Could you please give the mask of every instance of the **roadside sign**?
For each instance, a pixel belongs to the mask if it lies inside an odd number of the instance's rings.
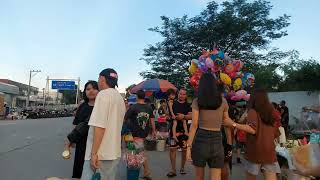
[[[65,90],[75,90],[75,81],[54,81],[53,79],[52,84],[52,89]]]

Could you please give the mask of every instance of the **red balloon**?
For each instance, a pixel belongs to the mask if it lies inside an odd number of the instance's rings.
[[[202,71],[199,69],[198,68],[194,74],[194,76],[198,76],[200,78],[202,74]]]
[[[232,72],[227,75],[229,75],[231,79],[233,79],[237,77],[237,73],[236,72]]]
[[[194,87],[198,87],[200,78],[196,75],[196,74],[192,76],[189,81],[190,81],[190,85]]]

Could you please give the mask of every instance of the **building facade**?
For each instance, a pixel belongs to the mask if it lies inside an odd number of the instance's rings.
[[[3,103],[10,107],[16,107],[17,98],[19,94],[19,88],[17,86],[0,82],[0,91],[2,95]]]
[[[7,95],[5,95],[5,100],[8,104],[9,106],[11,103],[11,107],[25,107],[26,105],[27,98],[28,92],[28,86],[29,85],[18,82],[7,79],[0,79],[0,83],[2,84],[2,87],[6,92],[1,91],[1,88],[0,91]],[[38,88],[31,86],[30,87],[30,106],[32,106],[36,105],[37,101],[37,96],[39,91]]]

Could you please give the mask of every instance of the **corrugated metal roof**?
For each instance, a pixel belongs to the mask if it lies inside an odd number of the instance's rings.
[[[0,82],[0,92],[8,94],[12,94],[17,95],[19,94],[19,88],[17,86],[13,85]]]

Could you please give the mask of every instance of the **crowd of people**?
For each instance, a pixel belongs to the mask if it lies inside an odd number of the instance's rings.
[[[90,81],[85,85],[84,102],[79,106],[73,123],[75,127],[68,136],[65,147],[64,158],[70,158],[70,148],[76,144],[73,178],[88,180],[97,175],[106,180],[116,180],[117,166],[121,157],[121,149],[122,135],[128,131],[132,136],[136,148],[144,152],[144,141],[149,136],[155,137],[157,128],[168,129],[169,137],[167,141],[171,167],[167,174],[167,178],[175,178],[178,174],[186,175],[185,165],[188,160],[195,166],[195,180],[204,180],[205,169],[208,165],[211,180],[224,179],[229,179],[232,169],[232,155],[234,143],[236,147],[236,163],[242,163],[248,180],[255,179],[261,171],[266,180],[277,179],[280,169],[277,159],[274,142],[282,135],[279,129],[283,127],[285,133],[289,131],[288,117],[289,113],[284,100],[279,105],[269,102],[267,92],[263,89],[254,89],[248,103],[239,105],[233,102],[228,102],[223,96],[223,87],[219,85],[212,74],[206,73],[202,75],[196,95],[191,104],[187,102],[187,90],[182,88],[177,92],[171,88],[167,92],[167,99],[161,100],[159,108],[153,107],[145,101],[145,92],[141,90],[137,92],[137,101],[133,104],[128,104],[116,89],[118,78],[117,72],[112,69],[105,69],[100,73],[98,82]],[[145,152],[142,179],[152,180],[149,161]],[[181,163],[178,173],[176,162],[177,150],[181,150]],[[244,152],[243,159],[240,155]]]

